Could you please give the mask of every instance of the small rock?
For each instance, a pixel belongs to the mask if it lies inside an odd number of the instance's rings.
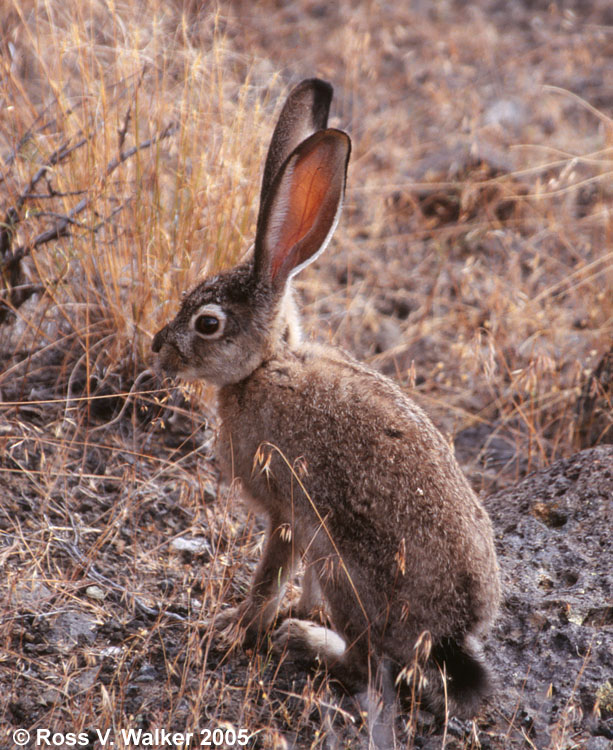
[[[86,590],[86,594],[88,597],[97,601],[103,601],[105,597],[105,593],[99,586],[94,585],[88,586]]]
[[[50,589],[42,583],[38,581],[34,581],[30,583],[20,584],[16,586],[11,595],[11,602],[15,605],[33,605],[52,597],[52,593]]]
[[[99,672],[98,666],[84,670],[70,684],[71,693],[80,692],[85,692],[91,688],[96,682]]]
[[[171,542],[171,548],[178,552],[184,552],[195,555],[211,555],[211,550],[209,542],[204,538],[198,538],[178,537]]]
[[[136,678],[136,682],[155,682],[158,678],[158,674],[156,670],[152,665],[148,664],[143,664],[139,670],[138,674]]]
[[[99,623],[95,619],[89,615],[75,610],[71,610],[60,613],[53,624],[50,635],[50,640],[59,647],[70,649],[82,639],[92,644],[96,637],[96,630]]]
[[[47,706],[51,706],[57,703],[61,697],[61,693],[57,690],[52,688],[44,691],[41,694],[38,701],[40,705]]]

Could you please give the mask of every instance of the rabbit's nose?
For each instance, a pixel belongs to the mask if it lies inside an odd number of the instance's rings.
[[[157,353],[161,350],[162,346],[166,343],[168,331],[168,326],[163,327],[154,337],[151,346],[153,352]]]

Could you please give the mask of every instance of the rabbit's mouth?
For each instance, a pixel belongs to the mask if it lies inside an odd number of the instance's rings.
[[[163,376],[174,378],[178,377],[186,381],[194,381],[202,379],[202,374],[195,369],[188,358],[184,356],[174,342],[172,333],[169,329],[168,325],[157,333],[154,337],[151,347],[153,351],[157,356],[153,366],[156,371]]]
[[[181,372],[183,368],[180,359],[180,354],[169,345],[165,345],[161,350],[155,360],[155,369],[165,376],[174,377],[182,373]]]

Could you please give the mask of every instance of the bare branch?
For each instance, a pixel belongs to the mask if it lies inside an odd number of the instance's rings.
[[[95,197],[89,196],[82,199],[65,215],[58,218],[55,226],[39,234],[28,244],[17,247],[0,265],[0,273],[12,272],[16,265],[34,249],[48,242],[69,234],[69,226],[76,223],[74,218],[82,213],[91,203]],[[150,138],[122,152],[108,163],[104,172],[103,182],[123,163],[140,151],[150,147],[174,134],[178,128],[177,123],[171,123],[164,130]],[[38,180],[49,166],[39,169],[35,176]],[[29,190],[34,185],[34,178],[30,181]],[[99,223],[92,231],[96,231],[103,223]],[[78,146],[70,148],[71,152]]]

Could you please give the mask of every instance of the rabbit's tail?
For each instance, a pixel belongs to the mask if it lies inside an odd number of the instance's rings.
[[[447,699],[452,713],[468,718],[474,715],[483,699],[488,695],[491,689],[491,682],[489,673],[482,660],[480,646],[476,640],[467,635],[462,642],[451,638],[446,638],[435,644],[432,650],[432,659],[438,669],[447,676],[446,685]]]

